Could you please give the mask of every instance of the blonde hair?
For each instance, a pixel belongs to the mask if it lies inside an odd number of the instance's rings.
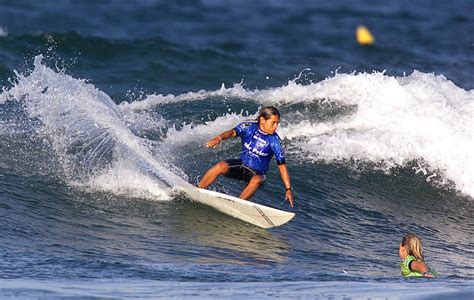
[[[404,236],[402,240],[402,245],[404,246],[407,251],[408,255],[412,255],[413,256],[418,260],[422,262],[424,262],[424,258],[422,248],[422,242],[420,238],[414,234],[413,233],[409,233]]]

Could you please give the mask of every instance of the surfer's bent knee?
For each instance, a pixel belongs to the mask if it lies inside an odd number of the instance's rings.
[[[228,163],[224,160],[223,160],[219,162],[214,166],[218,168],[220,174],[226,174],[228,171],[229,167]]]
[[[266,176],[264,175],[256,175],[252,177],[249,183],[259,186],[263,185],[266,179]]]

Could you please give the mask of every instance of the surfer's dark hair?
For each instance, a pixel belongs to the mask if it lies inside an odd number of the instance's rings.
[[[277,108],[276,108],[272,106],[266,106],[261,109],[258,116],[256,120],[259,121],[262,116],[265,120],[266,120],[270,119],[272,115],[275,115],[279,117],[280,119],[280,113]]]

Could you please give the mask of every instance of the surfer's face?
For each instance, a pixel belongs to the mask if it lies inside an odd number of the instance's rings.
[[[260,129],[266,133],[271,134],[275,133],[276,129],[278,128],[279,122],[280,121],[278,116],[276,115],[271,115],[271,117],[270,118],[266,120],[262,117],[260,117],[259,126],[260,124]]]
[[[407,255],[407,251],[405,247],[401,242],[399,248],[399,253],[400,259],[404,259]]]

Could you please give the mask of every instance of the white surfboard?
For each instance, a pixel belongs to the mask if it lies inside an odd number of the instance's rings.
[[[198,202],[212,207],[219,211],[236,218],[263,228],[269,228],[279,226],[284,224],[291,220],[296,215],[293,213],[280,210],[228,195],[222,193],[194,187],[181,188],[188,196]]]

